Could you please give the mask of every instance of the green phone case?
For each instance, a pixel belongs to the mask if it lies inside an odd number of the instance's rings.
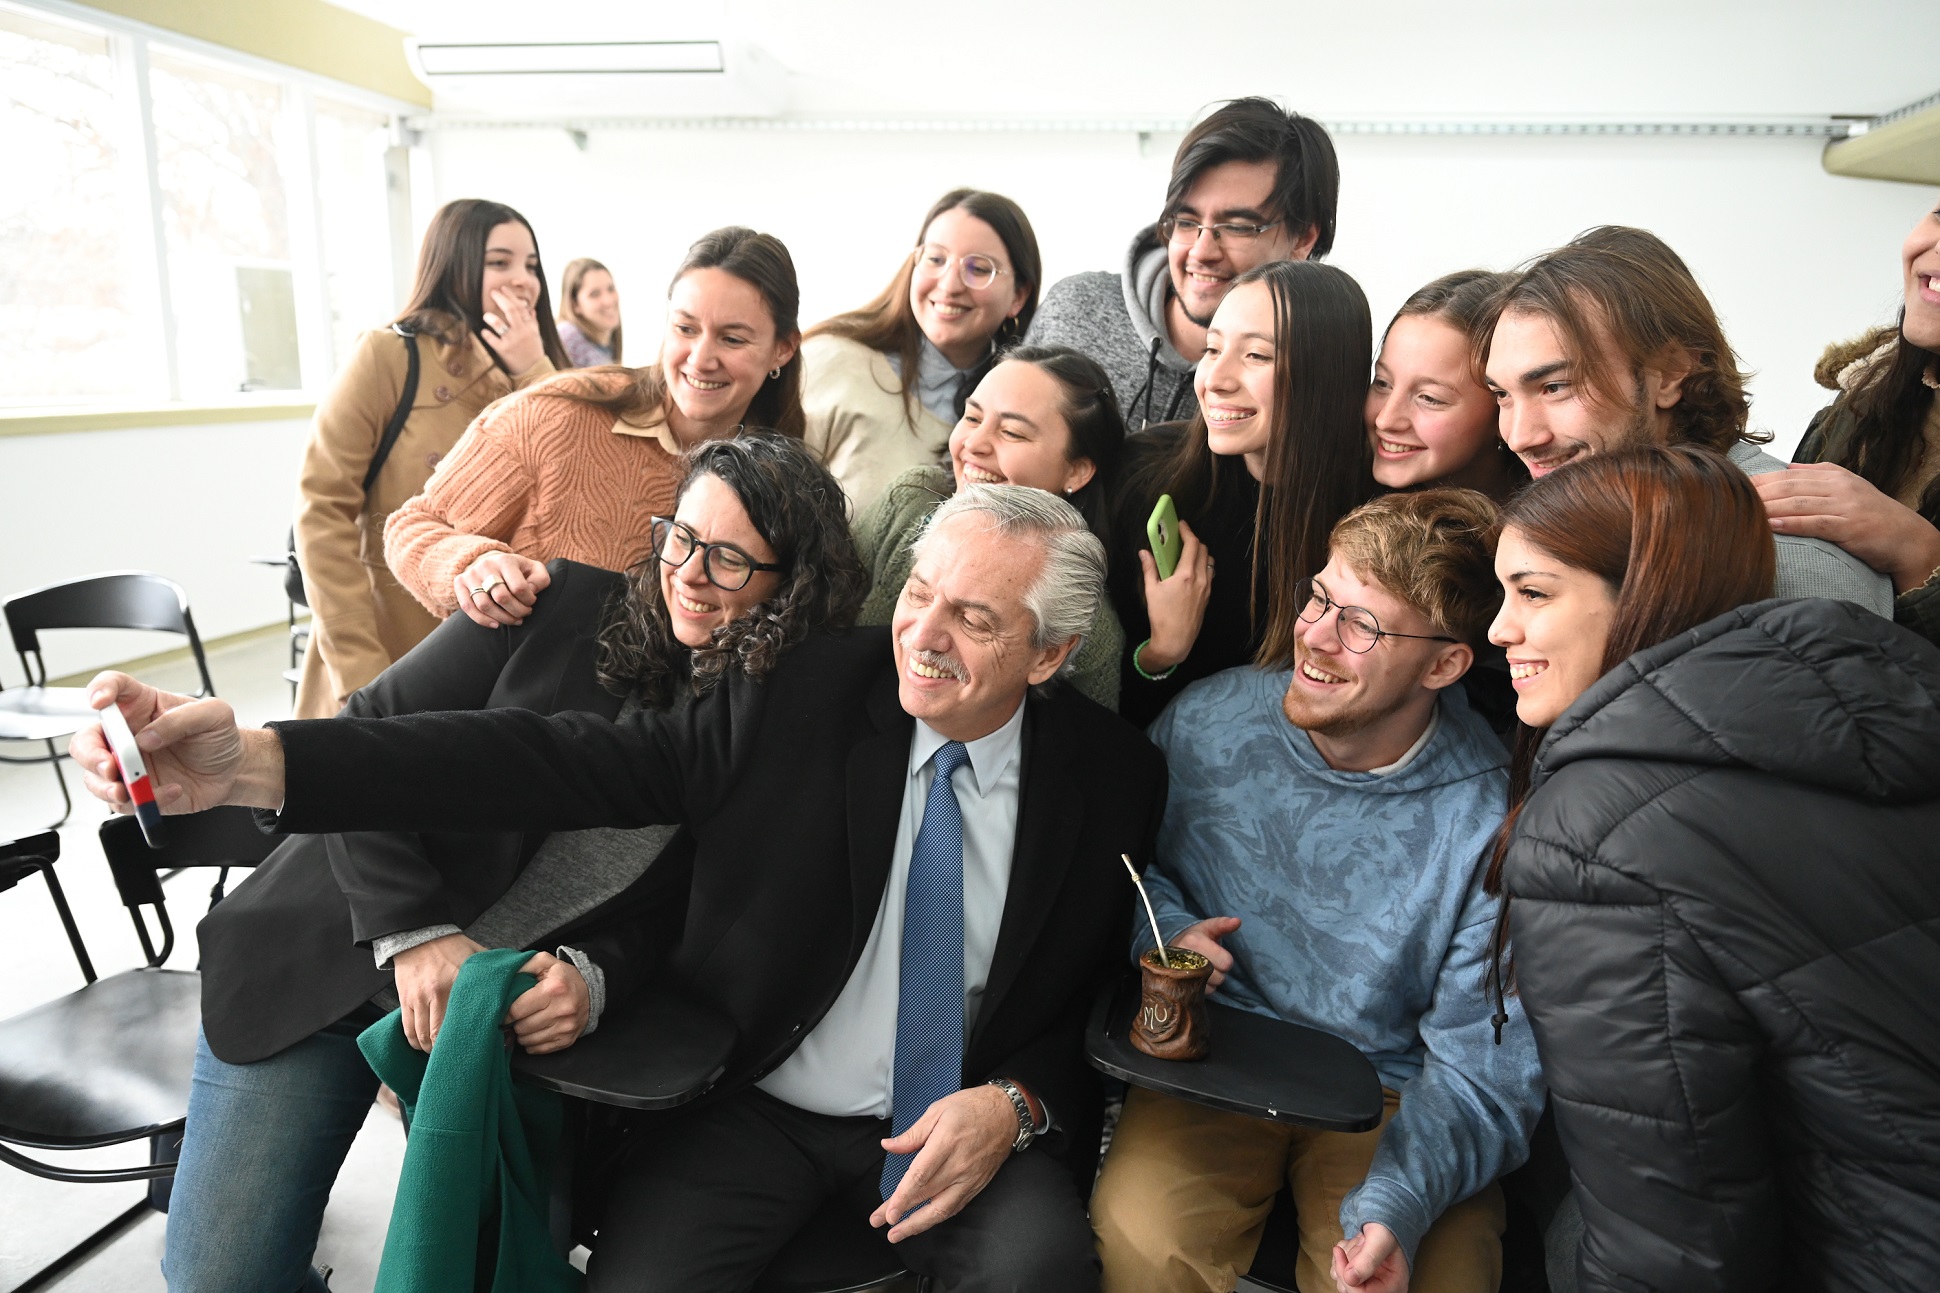
[[[1148,540],[1161,580],[1171,577],[1178,563],[1182,550],[1182,542],[1176,509],[1171,496],[1167,494],[1160,497],[1148,520],[1146,529]]]

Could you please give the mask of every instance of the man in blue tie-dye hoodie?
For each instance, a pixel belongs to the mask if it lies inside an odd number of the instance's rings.
[[[1497,1045],[1484,981],[1494,912],[1480,882],[1507,804],[1503,746],[1465,699],[1463,682],[1501,597],[1492,571],[1494,508],[1469,490],[1387,495],[1349,515],[1333,532],[1329,565],[1309,582],[1288,669],[1234,668],[1191,686],[1149,732],[1168,758],[1170,795],[1148,884],[1165,938],[1213,958],[1215,992],[1228,1005],[1334,1033],[1355,1043],[1375,1066],[1388,1096],[1381,1129],[1359,1134],[1316,1131],[1212,1109],[1139,1088],[1131,1092],[1092,1201],[1107,1293],[1231,1289],[1250,1265],[1281,1180],[1291,1183],[1301,1226],[1300,1290],[1495,1290],[1500,1282],[1503,1205],[1495,1180],[1523,1160],[1545,1097],[1532,1034],[1514,999]]]

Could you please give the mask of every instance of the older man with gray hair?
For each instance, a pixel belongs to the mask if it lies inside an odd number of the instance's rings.
[[[556,829],[685,822],[697,841],[685,930],[653,969],[734,1019],[740,1041],[713,1093],[689,1111],[656,1117],[619,1169],[589,1271],[592,1289],[748,1289],[792,1235],[833,1200],[882,1231],[908,1268],[953,1290],[1094,1289],[1099,1278],[1083,1201],[1096,1157],[1101,1098],[1080,1046],[1088,1004],[1120,963],[1131,894],[1118,855],[1148,861],[1167,790],[1162,758],[1137,730],[1073,691],[1053,685],[1102,595],[1105,553],[1073,507],[1044,492],[1010,485],[964,488],[931,517],[891,624],[805,642],[758,684],[734,673],[691,703],[618,721],[505,710],[292,723],[240,732],[223,702],[163,695],[119,674],[96,679],[96,705],[117,701],[144,738],[165,811],[189,811],[227,802],[279,810],[282,830]],[[92,791],[126,809],[98,728],[73,742]],[[621,936],[584,946],[613,979],[646,972],[646,951]]]

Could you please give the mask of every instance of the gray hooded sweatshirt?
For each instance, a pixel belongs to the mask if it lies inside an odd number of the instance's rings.
[[[1165,329],[1166,305],[1171,292],[1166,253],[1153,225],[1142,229],[1131,243],[1123,274],[1098,271],[1080,273],[1061,280],[1045,293],[1027,334],[1027,345],[1066,345],[1096,360],[1109,375],[1129,429],[1191,416],[1194,411],[1193,365],[1172,346]]]

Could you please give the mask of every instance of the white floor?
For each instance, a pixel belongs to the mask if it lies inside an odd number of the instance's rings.
[[[143,1185],[85,1186],[46,1182],[0,1164],[0,1290],[10,1290],[143,1196]],[[372,1289],[404,1143],[397,1118],[374,1107],[341,1175],[325,1220],[316,1258],[337,1269],[330,1284],[336,1293],[363,1293]],[[78,779],[68,767],[69,785],[77,800],[73,818],[61,831],[60,878],[98,975],[109,974],[141,964],[141,952],[126,910],[120,905],[98,847],[96,829],[106,813],[81,791]],[[31,878],[0,896],[0,944],[9,948],[8,999],[0,1013],[10,1014],[71,991],[84,982],[41,882]],[[159,1268],[165,1218],[150,1212],[117,1239],[47,1287],[69,1293],[143,1293],[164,1288]],[[280,674],[288,662],[282,640],[269,637],[210,653],[209,668],[218,691],[248,724],[287,716],[290,693]],[[60,797],[48,767],[0,765],[0,839],[42,831],[60,812]],[[171,878],[166,887],[179,944],[169,964],[186,969],[196,963],[193,928],[206,906],[213,873],[191,869]],[[155,684],[186,690],[194,686],[192,665],[147,674]],[[96,1152],[86,1167],[145,1162],[144,1149]],[[13,744],[6,754],[26,752]]]

